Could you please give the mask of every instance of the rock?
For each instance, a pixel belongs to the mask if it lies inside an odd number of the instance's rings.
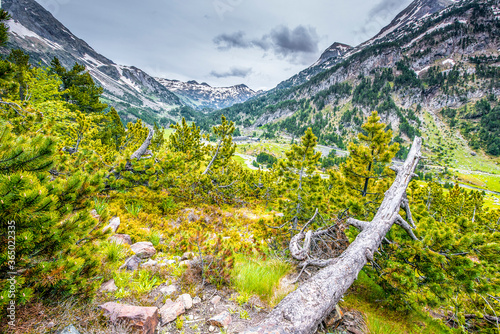
[[[134,271],[138,268],[141,261],[136,255],[132,255],[134,256],[129,257],[125,262],[119,269],[125,269],[130,271]]]
[[[189,213],[187,218],[189,222],[195,222],[199,220],[200,219],[199,216],[192,212]]]
[[[193,305],[195,305],[201,303],[201,298],[197,296],[193,298]]]
[[[110,318],[111,322],[124,322],[129,324],[140,333],[147,334],[153,334],[159,321],[158,316],[158,308],[154,307],[144,307],[121,304],[113,302],[109,302],[99,306],[99,307],[103,309],[106,316]]]
[[[176,301],[176,302],[181,301],[184,305],[185,309],[188,310],[192,308],[193,306],[193,301],[190,295],[188,294],[182,294]]]
[[[108,240],[110,242],[114,242],[118,244],[123,244],[132,245],[131,237],[129,235],[125,234],[116,234],[114,235],[109,237]]]
[[[52,321],[50,321],[46,326],[46,327],[51,328],[55,327],[55,323]]]
[[[148,268],[153,267],[157,265],[157,261],[156,261],[149,259],[148,261],[142,264],[141,263],[141,267]]]
[[[182,261],[179,263],[179,267],[183,267],[190,268],[192,266],[192,262],[189,260],[184,260],[186,261]]]
[[[115,216],[111,219],[106,227],[104,227],[103,232],[107,231],[109,228],[114,234],[118,228],[120,224],[120,218]]]
[[[98,214],[96,209],[94,209],[90,211],[90,214],[93,218],[98,219],[100,218],[100,215]]]
[[[170,295],[174,293],[178,290],[176,285],[169,285],[167,286],[160,286],[158,289],[158,291],[164,295]]]
[[[59,332],[57,333],[60,334],[80,334],[78,330],[72,325],[70,325],[68,326]]]
[[[276,213],[275,216],[280,217],[284,217],[284,213]]]
[[[182,301],[178,302],[174,302],[170,299],[167,299],[167,300],[164,305],[160,310],[159,312],[161,317],[161,326],[165,326],[166,324],[175,320],[178,316],[183,314],[185,313],[185,309],[184,305]]]
[[[230,313],[227,311],[225,311],[211,318],[206,322],[211,325],[222,328],[226,328],[231,324],[232,320]]]
[[[210,331],[208,332],[214,332],[216,328],[217,327],[215,327],[211,325],[210,325],[208,330]]]
[[[134,244],[129,248],[135,253],[135,255],[142,259],[150,258],[151,257],[156,254],[156,250],[151,242],[138,242]]]
[[[194,253],[192,252],[185,252],[182,256],[180,260],[182,261],[189,260],[194,258]]]
[[[221,297],[217,295],[213,297],[210,302],[214,305],[216,305],[220,302],[221,298]]]
[[[470,153],[472,156],[477,156],[477,153],[473,151]]]
[[[162,267],[175,264],[177,262],[174,260],[166,260],[166,261],[158,263],[158,266],[161,267]]]
[[[104,292],[114,292],[118,290],[118,289],[115,283],[114,279],[112,279],[102,284],[99,290],[99,291]]]

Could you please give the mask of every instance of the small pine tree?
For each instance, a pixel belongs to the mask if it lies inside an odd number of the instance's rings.
[[[394,172],[389,169],[389,164],[395,156],[399,149],[399,143],[394,143],[389,145],[392,139],[392,130],[384,131],[386,125],[380,122],[380,118],[375,111],[362,126],[362,132],[358,134],[359,144],[351,142],[348,148],[350,154],[346,162],[342,167],[342,171],[344,178],[346,187],[351,190],[354,198],[364,198],[363,202],[377,202],[381,199],[384,192],[389,188],[390,184],[389,176],[393,176]]]
[[[100,261],[94,257],[96,251],[94,241],[102,236],[100,229],[96,229],[98,222],[90,217],[87,204],[89,195],[102,188],[102,174],[97,174],[92,177],[81,171],[62,179],[50,174],[49,169],[56,174],[54,153],[56,140],[50,137],[39,135],[32,138],[22,135],[14,136],[11,132],[12,127],[1,122],[0,127],[0,192],[2,196],[0,203],[1,220],[0,249],[0,273],[18,272],[16,301],[21,304],[26,303],[35,292],[42,296],[91,293],[96,287],[97,281],[88,281],[88,277],[93,277],[100,265]],[[15,262],[9,262],[7,232],[11,230],[9,226],[15,226]],[[2,306],[9,301],[6,276],[2,276],[0,305]]]
[[[323,200],[322,192],[319,190],[321,183],[321,177],[315,170],[321,156],[321,152],[314,152],[317,145],[317,138],[313,133],[311,128],[308,128],[302,138],[299,145],[293,144],[291,150],[286,153],[286,159],[278,161],[277,172],[280,178],[278,184],[279,193],[283,198],[279,201],[280,210],[284,212],[286,220],[292,223],[292,229],[296,230],[300,224],[311,218],[314,213],[315,208],[321,208]]]

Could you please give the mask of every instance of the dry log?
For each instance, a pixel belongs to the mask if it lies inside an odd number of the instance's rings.
[[[147,137],[143,143],[131,156],[130,160],[131,160],[135,159],[140,160],[142,156],[146,154],[147,151],[152,139],[154,135],[154,130],[150,129]]]
[[[241,333],[263,333],[311,334],[315,332],[318,326],[333,310],[344,294],[354,281],[367,262],[372,260],[374,252],[378,249],[391,227],[398,222],[409,227],[408,223],[401,223],[402,218],[399,214],[399,209],[406,192],[409,183],[414,175],[414,171],[421,157],[420,152],[422,141],[418,136],[414,141],[410,152],[403,166],[399,167],[395,181],[386,193],[383,201],[374,218],[371,222],[362,222],[355,220],[348,220],[349,223],[360,229],[360,233],[344,252],[329,265],[323,269],[282,300],[278,306],[270,312],[257,328],[251,328]]]

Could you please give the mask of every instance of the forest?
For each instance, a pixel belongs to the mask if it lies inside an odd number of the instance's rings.
[[[375,110],[364,122],[352,111],[352,121],[361,131],[355,140],[330,139],[349,150],[348,158],[322,157],[315,149],[320,139],[329,140],[313,128],[302,126],[295,132],[293,120],[275,125],[300,136],[281,160],[262,153],[257,162],[269,167],[269,171],[247,169],[234,159],[236,144],[231,140],[236,129],[233,121],[218,113],[213,125],[209,118],[197,123],[190,110],[179,109],[179,120],[170,126],[172,133],[157,125],[151,127],[139,119],[124,125],[115,109],[101,102],[102,91],[82,65],[64,68],[56,57],[48,67],[30,65],[29,56],[18,50],[11,50],[10,55],[0,61],[0,307],[5,310],[15,303],[16,316],[14,321],[3,311],[1,331],[13,330],[19,333],[54,331],[63,328],[36,327],[45,321],[43,315],[71,300],[75,308],[112,301],[153,306],[160,300],[149,301],[143,297],[166,281],[178,281],[184,291],[197,296],[207,286],[235,291],[242,320],[253,295],[261,299],[266,309],[285,303],[292,291],[273,296],[274,285],[261,290],[250,287],[252,271],[237,271],[249,263],[276,263],[300,283],[308,267],[320,267],[335,260],[363,231],[363,222],[374,221],[385,195],[397,178],[392,161],[400,151],[400,143]],[[498,268],[500,253],[500,212],[484,205],[484,192],[464,190],[457,185],[447,190],[441,184],[413,178],[404,192],[402,209],[396,211],[402,221],[388,231],[359,276],[381,292],[376,304],[402,315],[429,309],[439,317],[437,328],[444,333],[499,333],[500,275]],[[152,269],[142,265],[138,270],[119,269],[134,254],[128,245],[114,242],[116,229],[109,226],[118,217],[120,235],[128,235],[132,244],[149,241],[154,247],[157,259],[172,259],[195,253],[199,261],[186,267],[170,264]],[[388,70],[377,74],[374,81],[362,77],[360,87],[338,86],[329,93],[340,95],[354,93],[357,102],[375,108],[379,105],[377,98],[391,80],[404,80],[405,66],[401,64],[402,77],[393,78]],[[493,123],[484,118],[476,129],[492,154],[497,152],[498,127],[494,123],[499,110],[485,102],[475,108],[491,115]],[[101,316],[80,322],[80,328],[110,328],[110,320]],[[292,245],[297,236],[307,240],[302,247],[308,254],[299,261]],[[179,333],[189,329],[180,317],[171,326]],[[114,279],[117,290],[103,293],[101,285]],[[0,25],[0,42],[7,42],[6,25]],[[310,110],[306,100],[286,104]],[[319,231],[335,232],[335,237],[317,238]],[[407,332],[425,332],[421,324],[414,324]],[[412,138],[419,132],[410,125],[404,132]],[[190,332],[206,333],[208,327],[204,325]],[[412,114],[405,110],[402,118],[412,120]],[[8,20],[6,12],[0,11],[0,21]],[[309,117],[310,112],[299,112],[295,117]],[[318,127],[322,125],[322,116],[316,116]],[[248,318],[248,328],[256,325]],[[421,84],[411,76],[410,82]]]

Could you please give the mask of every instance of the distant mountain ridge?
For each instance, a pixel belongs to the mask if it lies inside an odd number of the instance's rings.
[[[156,80],[169,90],[173,92],[187,105],[195,109],[208,111],[226,108],[238,103],[241,103],[259,94],[243,84],[227,87],[212,87],[205,82],[201,83],[194,81],[183,82],[178,80],[173,80],[162,78],[156,78]]]
[[[8,54],[10,49],[17,48],[29,54],[33,64],[49,65],[52,59],[57,56],[64,67],[70,68],[77,62],[86,66],[88,71],[97,83],[104,88],[103,101],[115,107],[124,121],[131,121],[140,118],[149,123],[158,122],[167,124],[179,116],[175,111],[178,107],[187,105],[199,110],[223,108],[233,104],[242,102],[256,94],[248,88],[236,86],[228,88],[201,88],[194,84],[188,84],[182,89],[176,89],[175,93],[168,89],[169,85],[165,85],[137,67],[120,65],[97,52],[84,41],[73,34],[49,12],[33,0],[3,0],[0,6],[11,14],[12,18],[8,23],[10,28],[9,41],[6,48],[0,48],[0,53]]]

